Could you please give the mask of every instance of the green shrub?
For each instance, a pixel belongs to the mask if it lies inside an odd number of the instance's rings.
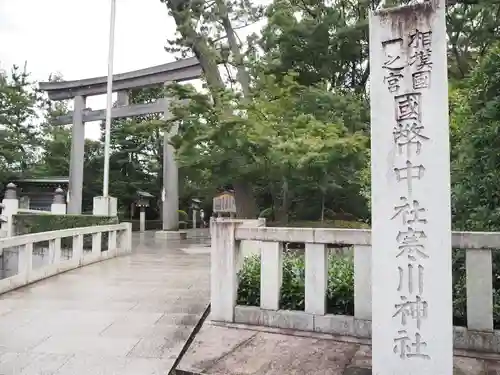
[[[187,229],[189,220],[189,217],[186,211],[180,210],[178,210],[178,221],[179,229]]]
[[[273,209],[272,207],[269,207],[260,212],[259,217],[259,218],[263,218],[270,219],[273,215],[274,214]]]
[[[52,231],[75,228],[102,225],[119,224],[118,217],[108,217],[88,215],[55,215],[50,213],[30,214],[21,213],[14,216],[14,226],[16,235],[21,235],[25,234]],[[89,235],[84,235],[83,240],[83,249],[92,249],[92,237]],[[105,252],[108,248],[108,233],[103,233],[101,239],[101,250]],[[72,238],[66,237],[61,239],[61,246],[64,248],[70,248],[72,245]],[[36,246],[48,246],[48,243],[40,242]]]
[[[354,267],[352,257],[330,254],[328,260],[327,312],[332,314],[347,315],[354,315]],[[280,308],[288,310],[304,310],[305,280],[305,258],[303,252],[286,252],[283,259],[283,280],[281,292]],[[245,259],[239,274],[239,286],[237,303],[241,305],[260,306],[260,255],[255,255]],[[465,250],[453,250],[453,316],[455,325],[466,326],[466,301]],[[493,308],[494,324],[496,328],[500,327],[500,270],[496,270],[500,264],[500,257],[498,256],[493,259],[494,304]]]
[[[55,215],[50,213],[32,214],[25,214],[21,213],[14,216],[14,224],[16,235],[35,233],[82,227],[114,224],[118,224],[118,217],[107,217],[88,215]]]
[[[189,217],[186,211],[180,210],[178,210],[178,220],[184,222],[185,222],[189,221]]]
[[[327,306],[328,312],[338,314],[353,314],[354,308],[353,300],[354,288],[354,271],[352,258],[347,256],[342,256],[330,255],[328,261],[328,267],[329,273],[327,291]],[[283,260],[283,280],[281,290],[280,308],[288,310],[304,310],[305,300],[304,301],[305,289],[305,258],[304,254],[285,254]],[[260,303],[260,275],[261,267],[259,255],[255,255],[245,259],[244,263],[239,275],[238,304],[243,305],[258,306]]]

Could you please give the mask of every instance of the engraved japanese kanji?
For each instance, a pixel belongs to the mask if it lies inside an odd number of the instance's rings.
[[[426,224],[428,220],[423,217],[425,212],[425,208],[420,207],[420,204],[418,200],[414,200],[410,202],[407,197],[400,197],[401,204],[394,207],[395,213],[391,218],[391,220],[401,215],[402,219],[403,225],[411,225],[419,223]]]
[[[427,343],[423,341],[421,334],[418,331],[414,336],[414,340],[412,340],[408,334],[407,330],[399,330],[397,337],[393,339],[394,343],[394,347],[393,350],[395,354],[399,354],[401,359],[406,359],[415,357],[425,359],[430,359],[430,356],[424,353]]]
[[[384,83],[386,83],[390,93],[397,93],[400,88],[400,81],[404,78],[403,71],[405,67],[405,62],[401,58],[400,52],[399,50],[403,44],[403,38],[398,38],[396,39],[390,40],[382,42],[382,45],[386,54],[386,58],[382,66],[387,72],[384,78]]]
[[[406,231],[399,231],[396,237],[396,241],[399,243],[398,250],[396,257],[398,258],[403,255],[407,256],[408,260],[413,261],[417,261],[417,255],[421,259],[425,259],[429,257],[425,251],[425,247],[423,241],[427,238],[425,232],[421,230],[415,230],[411,227],[408,227]]]
[[[430,139],[423,134],[424,126],[415,120],[411,120],[407,121],[398,122],[394,128],[393,133],[394,140],[398,147],[400,154],[402,154],[406,151],[407,158],[410,158],[413,154],[414,151],[418,156],[422,149],[423,142]]]
[[[392,317],[397,317],[401,319],[401,325],[406,326],[409,319],[413,319],[416,323],[417,328],[420,329],[423,320],[427,318],[427,313],[428,305],[427,301],[423,301],[420,296],[416,296],[414,300],[408,300],[406,296],[401,296],[401,303],[395,305],[395,312]]]
[[[401,293],[406,293],[410,295],[417,291],[420,294],[422,294],[424,290],[424,267],[420,264],[416,265],[409,263],[404,268],[398,265],[398,273],[399,279],[397,291]],[[414,283],[416,277],[416,288]]]
[[[418,165],[414,165],[410,160],[406,160],[406,167],[400,168],[393,168],[398,182],[406,180],[407,184],[408,192],[411,196],[413,189],[413,180],[421,180],[425,172],[425,168],[422,164]]]

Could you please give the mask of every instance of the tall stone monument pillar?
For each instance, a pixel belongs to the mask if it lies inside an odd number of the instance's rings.
[[[452,326],[451,226],[447,66],[446,52],[445,0],[435,0],[413,5],[377,11],[370,15],[370,63],[372,195],[372,258],[373,374],[424,375],[451,375],[453,370],[452,353],[453,332]]]
[[[69,192],[68,214],[81,214],[82,210],[83,182],[84,174],[85,129],[85,124],[83,120],[83,111],[85,107],[86,98],[82,96],[76,96],[74,99],[73,124],[72,129],[70,167],[69,176]]]
[[[164,194],[162,194],[163,200],[162,212],[163,222],[162,227],[163,231],[176,231],[179,229],[178,214],[179,207],[178,168],[175,158],[175,149],[170,143],[171,138],[178,134],[178,124],[174,123],[170,129],[164,131],[163,158],[163,174]],[[165,97],[164,102],[165,107],[164,112],[164,117],[166,120],[171,118],[172,114],[170,108],[171,100]]]
[[[178,134],[179,128],[178,123],[174,123],[170,129],[164,131],[163,158],[163,176],[162,203],[162,231],[158,231],[155,235],[159,237],[178,239],[186,238],[188,232],[184,231],[179,231],[179,221],[178,217],[179,203],[179,187],[178,166],[175,157],[175,149],[170,143],[172,137]],[[164,118],[169,119],[173,116],[170,109],[171,99],[165,97],[164,102]]]
[[[175,149],[170,143],[170,138],[178,133],[178,126],[176,123],[170,130],[164,132],[164,144],[163,167],[163,177],[165,193],[165,198],[163,201],[163,231],[176,231],[179,229],[178,216],[179,203],[178,178],[178,167],[175,158]]]

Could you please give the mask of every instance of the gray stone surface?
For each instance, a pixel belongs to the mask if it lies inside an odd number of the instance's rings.
[[[187,253],[180,250],[196,242],[155,240],[154,233],[134,234],[134,249],[132,255],[109,260],[56,276],[0,296],[0,375],[50,374],[67,375],[98,374],[166,374],[209,301],[209,254]]]
[[[255,375],[301,374],[308,375],[371,375],[371,347],[360,340],[355,338],[328,335],[319,333],[275,329],[270,332],[268,328],[231,324],[224,326],[217,323],[205,323],[177,368],[179,373],[221,375],[234,375],[238,374]],[[457,350],[454,359],[454,375],[489,375],[500,374],[500,356],[495,354],[482,354]]]

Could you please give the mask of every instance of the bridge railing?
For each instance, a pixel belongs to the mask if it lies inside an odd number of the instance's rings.
[[[76,228],[17,236],[0,239],[1,268],[2,276],[0,280],[0,294],[51,276],[86,265],[132,252],[132,230],[130,222],[121,224]],[[84,250],[84,236],[92,236],[92,249]],[[108,246],[106,251],[101,250],[103,232],[108,234]],[[69,243],[69,246],[62,246],[63,243]]]
[[[371,231],[355,229],[334,229],[247,227],[239,220],[217,219],[212,221],[211,284],[211,320],[220,322],[250,324],[280,328],[310,331],[371,338]],[[493,287],[492,252],[500,248],[500,233],[474,232],[452,232],[452,248],[465,250],[466,288],[466,327],[454,327],[454,348],[476,350],[500,353],[500,331],[494,330],[493,313]],[[349,247],[352,252],[354,267],[354,316],[327,314],[326,303],[328,272],[328,247]],[[280,310],[280,295],[282,280],[284,243],[303,243],[305,250],[305,311]],[[241,243],[254,241],[260,252],[261,271],[260,280],[260,306],[237,306],[238,272],[241,266]]]

